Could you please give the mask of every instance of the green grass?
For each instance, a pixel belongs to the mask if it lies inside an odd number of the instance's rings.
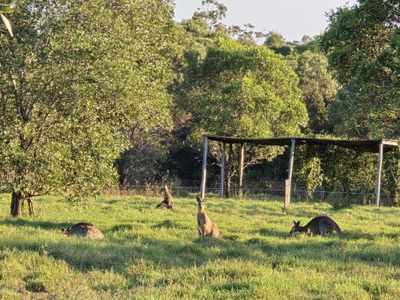
[[[8,217],[9,195],[0,195],[0,299],[58,298],[93,299],[133,299],[174,299],[178,298],[231,299],[400,299],[400,208],[355,207],[338,211],[332,210],[327,204],[313,204],[297,203],[292,205],[290,215],[284,215],[281,209],[282,203],[274,201],[209,199],[207,210],[211,218],[219,225],[222,236],[221,240],[201,239],[197,237],[196,219],[197,207],[194,199],[176,198],[176,210],[153,209],[161,199],[147,199],[143,197],[107,197],[78,206],[71,206],[55,196],[36,199],[37,216],[14,219]],[[295,219],[304,222],[319,214],[327,214],[338,222],[345,234],[345,238],[331,237],[310,237],[302,236],[290,237],[288,233]],[[107,237],[103,240],[91,240],[64,236],[59,229],[81,221],[94,222]]]

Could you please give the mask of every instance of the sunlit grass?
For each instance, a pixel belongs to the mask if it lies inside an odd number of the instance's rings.
[[[280,202],[253,200],[232,200],[210,199],[206,209],[211,217],[219,226],[223,237],[219,240],[197,238],[196,217],[197,211],[195,199],[175,198],[175,210],[155,209],[155,205],[162,199],[147,199],[143,197],[105,197],[101,199],[88,201],[85,205],[73,206],[59,198],[49,196],[35,200],[37,216],[13,219],[8,216],[9,195],[0,195],[0,298],[73,298],[77,299],[110,298],[126,299],[139,298],[174,298],[244,299],[249,298],[284,299],[400,299],[400,212],[399,208],[355,207],[337,211],[324,204],[293,203],[290,215],[283,215]],[[304,223],[319,214],[329,215],[339,224],[346,235],[343,239],[336,237],[290,237],[288,233],[295,219]],[[107,237],[103,240],[91,240],[64,236],[59,229],[81,221],[92,222],[98,226]]]

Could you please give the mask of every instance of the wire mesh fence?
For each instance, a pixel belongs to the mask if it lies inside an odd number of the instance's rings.
[[[330,190],[322,185],[311,192],[300,184],[295,182],[292,184],[291,201],[296,202],[327,202],[333,205],[344,206],[353,204],[364,205],[371,205],[376,203],[376,199],[375,190],[360,191]],[[128,187],[108,190],[104,193],[110,194],[129,195],[137,194],[148,196],[161,196],[163,191],[164,185],[168,185],[174,197],[194,197],[199,194],[200,188],[200,180],[189,181],[178,180],[165,183],[158,182],[154,183],[144,183],[133,184]],[[238,183],[232,182],[230,189],[224,186],[224,197],[237,198],[242,194],[244,199],[279,200],[283,201],[285,194],[285,186],[284,181],[264,181],[262,182],[249,182],[244,185],[241,193]],[[400,195],[388,192],[388,190],[383,189],[381,193],[381,204],[386,205],[397,205],[397,201]],[[220,197],[220,185],[219,181],[207,181],[206,193],[207,197]]]

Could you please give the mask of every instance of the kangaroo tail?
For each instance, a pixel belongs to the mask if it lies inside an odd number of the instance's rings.
[[[344,235],[342,231],[338,225],[336,223],[335,225],[335,230],[340,237],[344,237]]]
[[[168,206],[163,202],[160,203],[155,207],[158,208],[165,206]]]

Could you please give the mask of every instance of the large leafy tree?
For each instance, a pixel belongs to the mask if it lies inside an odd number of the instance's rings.
[[[325,132],[326,133],[331,131],[331,126],[329,123],[329,112],[330,106],[336,99],[336,95],[338,88],[337,82],[332,78],[332,74],[329,70],[328,62],[326,56],[322,53],[308,50],[298,55],[296,71],[299,78],[299,86],[302,91],[304,102],[305,102],[310,120],[306,130],[308,133],[317,134]]]
[[[205,59],[198,63],[188,80],[193,83],[188,89],[182,105],[190,115],[189,123],[191,139],[198,141],[204,133],[243,137],[259,137],[292,136],[299,133],[301,126],[305,126],[307,122],[307,112],[301,96],[301,92],[298,88],[298,78],[293,70],[283,57],[264,47],[256,46],[246,46],[236,41],[227,38],[216,40],[213,46],[209,48]],[[276,150],[254,147],[246,151],[246,165],[256,164],[267,158],[271,158],[278,154]],[[229,163],[228,172],[228,180],[234,173],[234,150],[230,146],[228,159]],[[213,150],[217,157],[220,153],[220,150],[217,146]]]
[[[21,215],[23,201],[49,192],[62,190],[71,195],[88,193],[103,185],[111,183],[116,176],[113,164],[118,155],[127,147],[129,134],[133,140],[136,136],[169,122],[168,106],[169,100],[166,88],[173,76],[168,70],[169,61],[164,54],[168,51],[168,42],[171,37],[172,18],[171,5],[164,0],[136,1],[69,1],[63,0],[47,1],[36,1],[24,0],[19,2],[14,12],[10,17],[14,32],[14,39],[0,26],[0,185],[12,192],[11,213],[14,217]]]
[[[399,38],[400,4],[398,0],[379,1],[375,0],[360,0],[355,6],[342,8],[333,13],[330,18],[330,24],[328,29],[321,38],[321,43],[328,56],[330,65],[334,71],[341,88],[338,93],[337,100],[331,106],[330,123],[335,124],[334,131],[338,135],[362,138],[377,138],[400,139],[400,63]],[[383,188],[391,194],[393,203],[398,202],[399,181],[398,160],[398,154],[386,155],[387,166],[384,170],[383,178],[384,184]],[[358,177],[372,189],[374,184],[365,174],[366,163],[364,167],[358,169]],[[328,177],[343,180],[341,174],[332,172]],[[373,158],[369,157],[368,165],[376,165]]]
[[[381,1],[377,0],[360,0],[358,4],[353,7],[339,9],[330,16],[330,26],[321,39],[324,48],[328,54],[330,64],[337,74],[337,78],[342,87],[338,95],[338,100],[334,105],[332,111],[332,119],[335,124],[336,132],[342,135],[348,135],[358,137],[377,137],[396,138],[400,136],[400,111],[399,92],[400,88],[399,39],[400,3],[396,0]]]
[[[285,56],[290,55],[292,51],[291,47],[289,45],[286,41],[282,34],[275,32],[272,31],[267,34],[264,44],[266,46],[277,53],[281,54]]]
[[[197,74],[193,74],[197,78],[191,82],[196,82],[187,93],[185,107],[192,115],[192,134],[198,136],[206,132],[216,134],[238,136],[267,137],[291,135],[298,133],[301,126],[305,126],[307,121],[307,114],[305,105],[301,102],[301,92],[297,87],[298,77],[284,59],[265,47],[252,46],[248,47],[229,39],[219,39],[208,51],[206,58],[200,64]]]

